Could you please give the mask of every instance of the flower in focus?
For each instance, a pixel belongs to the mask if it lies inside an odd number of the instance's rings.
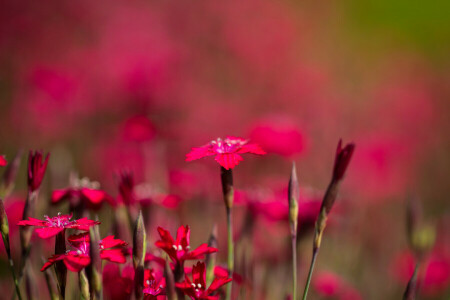
[[[164,296],[165,294],[165,281],[163,277],[161,276],[156,276],[156,274],[152,271],[154,270],[146,269],[144,272],[144,287],[143,291],[144,295],[144,299],[149,300],[157,300],[159,295],[160,296]]]
[[[41,269],[42,272],[58,261],[62,260],[66,266],[70,271],[77,272],[81,271],[85,267],[90,264],[91,260],[89,254],[90,241],[88,232],[76,235],[71,235],[68,240],[73,249],[64,254],[53,255],[44,265]],[[124,247],[128,244],[120,239],[116,239],[112,236],[108,236],[99,242],[100,254],[101,259],[117,263],[125,263],[126,261],[125,251]]]
[[[219,295],[213,295],[218,289],[233,279],[225,277],[215,277],[208,289],[206,289],[206,268],[205,263],[199,262],[193,266],[192,275],[193,280],[191,281],[189,277],[185,274],[185,281],[181,283],[176,283],[176,287],[180,289],[188,296],[193,300],[212,300],[219,299]]]
[[[193,161],[208,156],[214,155],[217,162],[226,169],[232,169],[244,159],[239,154],[250,153],[260,155],[267,154],[259,145],[253,143],[249,143],[249,141],[238,137],[229,136],[224,139],[220,138],[212,141],[204,146],[192,148],[191,152],[186,155],[186,161]]]
[[[179,226],[177,233],[177,237],[175,241],[170,233],[166,230],[158,226],[158,232],[161,238],[161,240],[156,241],[155,245],[163,250],[171,257],[173,261],[178,263],[187,260],[202,259],[205,254],[213,253],[218,251],[218,249],[209,246],[205,243],[200,245],[199,247],[192,251],[190,251],[190,230],[189,226]]]
[[[4,155],[0,155],[0,166],[2,166],[2,167],[7,165],[7,161]]]
[[[30,151],[28,162],[28,187],[31,192],[37,190],[40,186],[46,171],[47,166],[49,157],[49,154],[47,154],[43,162],[43,153],[40,151],[35,151],[34,153]]]
[[[88,231],[90,227],[96,225],[100,224],[100,222],[91,220],[84,218],[76,220],[69,220],[72,218],[72,214],[68,215],[61,215],[59,212],[57,217],[52,217],[44,216],[44,220],[41,220],[30,217],[29,220],[22,220],[18,222],[18,226],[34,226],[41,227],[35,230],[41,238],[49,238],[54,236],[66,229],[74,229],[84,231]]]
[[[111,205],[115,205],[114,204],[113,198],[104,191],[99,189],[99,183],[94,181],[94,182],[89,181],[90,180],[86,178],[76,179],[71,180],[71,186],[67,188],[55,190],[52,192],[51,199],[52,204],[55,204],[67,199],[68,199],[73,207],[83,203],[92,208],[99,208],[104,201],[108,201]]]

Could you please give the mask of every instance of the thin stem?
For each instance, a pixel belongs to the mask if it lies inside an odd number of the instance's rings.
[[[293,286],[293,290],[292,299],[295,300],[297,299],[297,255],[296,242],[297,238],[296,235],[292,235],[291,243],[292,247],[292,274]]]
[[[403,296],[403,300],[414,300],[416,297],[417,283],[417,279],[418,271],[420,266],[420,262],[417,262],[415,267],[414,272],[412,276],[409,281]]]
[[[305,287],[304,293],[302,299],[305,300],[307,299],[307,296],[314,268],[318,252],[319,248],[314,248],[309,271],[308,274],[307,281]]]
[[[15,290],[18,296],[18,299],[21,300],[22,300],[19,284],[19,283],[14,270],[14,266],[13,261],[11,257],[9,257],[9,262],[10,268],[13,278],[13,279],[15,286]]]
[[[226,209],[227,219],[227,223],[228,245],[228,259],[227,261],[229,273],[229,277],[232,278],[234,267],[234,248],[232,224],[232,211],[231,207],[227,207]],[[227,294],[226,299],[229,300],[231,299],[232,287],[232,280],[227,286]]]

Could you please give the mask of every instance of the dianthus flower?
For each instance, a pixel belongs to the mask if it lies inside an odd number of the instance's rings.
[[[249,143],[249,141],[238,137],[228,136],[225,139],[219,138],[210,142],[204,146],[192,148],[191,152],[186,155],[186,161],[191,161],[205,157],[214,155],[217,162],[223,167],[228,170],[233,168],[240,163],[243,159],[240,154],[249,153],[260,155],[267,154],[259,145],[253,143]]]
[[[69,220],[72,218],[72,214],[68,215],[61,215],[59,212],[57,217],[52,217],[44,216],[44,220],[41,220],[30,217],[28,220],[22,220],[18,222],[18,226],[34,226],[41,227],[35,230],[41,238],[49,238],[55,236],[66,229],[73,229],[85,231],[88,231],[90,227],[95,225],[100,224],[100,222],[91,220],[84,218],[76,220]]]
[[[206,268],[205,263],[199,262],[193,266],[192,275],[193,280],[191,281],[189,277],[185,274],[185,281],[181,283],[176,283],[176,287],[182,290],[184,294],[188,296],[193,300],[215,300],[219,299],[219,295],[214,295],[218,289],[232,280],[231,278],[223,277],[215,277],[210,286],[206,289]]]
[[[147,269],[145,270],[144,271],[144,287],[143,291],[145,300],[157,300],[159,295],[160,296],[164,296],[166,294],[165,291],[165,281],[164,277],[160,276],[157,276],[151,269]]]
[[[64,254],[58,254],[51,256],[41,269],[41,271],[44,271],[57,262],[62,260],[66,266],[70,271],[77,272],[81,271],[85,267],[89,265],[91,261],[89,254],[90,240],[88,232],[76,235],[71,235],[68,239],[69,244],[73,247],[73,250],[69,250]],[[99,242],[100,258],[111,262],[122,263],[126,263],[126,252],[124,248],[127,244],[127,243],[119,239],[115,239],[114,236],[108,236]]]
[[[177,233],[177,237],[175,241],[170,233],[166,230],[158,226],[158,232],[162,240],[157,241],[155,245],[163,250],[171,257],[174,262],[178,263],[183,262],[186,260],[202,259],[205,254],[217,252],[218,249],[211,247],[209,247],[206,243],[202,244],[194,250],[190,252],[190,230],[189,226],[179,226]]]
[[[7,161],[4,155],[0,155],[0,166],[2,166],[2,167],[7,165]]]

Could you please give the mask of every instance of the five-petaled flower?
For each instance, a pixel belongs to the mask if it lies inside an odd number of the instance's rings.
[[[266,154],[266,152],[258,145],[254,143],[249,143],[249,141],[238,137],[228,136],[225,139],[219,138],[203,146],[193,148],[186,156],[186,161],[191,161],[205,157],[214,155],[217,162],[224,168],[228,170],[232,169],[242,161],[243,159],[240,154],[249,153],[260,155]]]
[[[68,241],[73,248],[73,250],[69,250],[64,254],[59,254],[51,256],[41,269],[42,272],[58,261],[63,261],[69,271],[77,272],[81,271],[85,267],[89,265],[91,260],[89,254],[90,240],[89,233],[81,233],[83,234],[71,235],[68,239]],[[126,263],[126,250],[123,248],[128,244],[120,239],[115,239],[114,236],[108,236],[99,242],[100,255],[101,259],[117,263]]]
[[[159,295],[160,296],[164,296],[166,294],[165,291],[165,280],[163,276],[157,276],[157,274],[151,269],[147,269],[145,270],[144,271],[144,287],[143,291],[145,300],[157,300]]]
[[[34,153],[30,151],[28,162],[28,187],[31,192],[37,190],[40,186],[46,171],[47,166],[49,157],[49,154],[47,154],[43,162],[43,155],[42,151],[35,151]]]
[[[62,215],[58,212],[58,216],[52,217],[44,216],[44,220],[41,220],[30,217],[28,220],[22,220],[18,222],[18,226],[34,226],[41,227],[35,230],[41,238],[49,238],[55,236],[66,229],[74,229],[84,231],[88,231],[90,227],[95,225],[100,224],[100,222],[91,220],[84,218],[76,220],[69,220],[72,218],[72,214],[68,215]]]
[[[162,240],[157,241],[155,245],[165,251],[172,259],[176,263],[182,263],[186,260],[202,259],[205,254],[217,252],[219,250],[209,246],[205,243],[200,245],[199,247],[192,251],[190,251],[190,230],[189,226],[179,226],[177,233],[177,237],[175,241],[170,233],[166,230],[158,226],[158,232]]]
[[[199,262],[193,266],[192,275],[193,280],[191,281],[189,277],[185,274],[185,281],[181,283],[176,283],[176,287],[180,289],[188,296],[193,300],[214,300],[219,299],[219,295],[214,295],[217,290],[224,285],[232,280],[231,278],[223,277],[215,277],[209,288],[206,288],[206,270],[205,263]]]

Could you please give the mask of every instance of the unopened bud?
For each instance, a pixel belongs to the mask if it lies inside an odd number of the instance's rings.
[[[295,236],[297,232],[298,214],[298,210],[299,188],[299,184],[298,182],[296,168],[295,163],[293,163],[289,182],[288,191],[289,216],[289,220],[291,229],[291,236]]]

